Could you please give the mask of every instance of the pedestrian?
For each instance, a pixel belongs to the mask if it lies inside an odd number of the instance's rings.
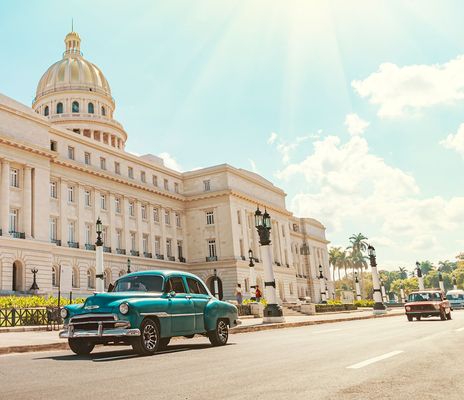
[[[259,303],[261,299],[262,295],[261,291],[260,290],[258,285],[256,285],[255,290],[255,296],[256,302],[258,302]]]
[[[242,304],[242,291],[241,284],[239,283],[237,283],[237,287],[235,289],[235,293],[237,304],[240,305]]]

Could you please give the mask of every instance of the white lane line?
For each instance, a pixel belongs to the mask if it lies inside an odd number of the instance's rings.
[[[459,332],[464,331],[464,327],[460,328],[455,330],[457,332]]]
[[[377,362],[390,358],[399,354],[403,353],[405,351],[399,350],[384,354],[380,356],[369,359],[353,365],[346,367],[349,369],[358,369]]]
[[[340,331],[343,329],[329,329],[325,330],[321,330],[313,332],[315,334],[320,334],[332,332]]]

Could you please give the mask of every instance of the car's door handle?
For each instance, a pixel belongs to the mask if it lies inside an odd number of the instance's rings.
[[[186,295],[186,299],[190,300],[192,297],[193,296]]]

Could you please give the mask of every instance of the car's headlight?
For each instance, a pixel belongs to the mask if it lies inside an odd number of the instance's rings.
[[[60,311],[60,314],[63,319],[67,318],[68,314],[68,310],[66,308],[62,308]]]
[[[129,311],[129,307],[128,303],[121,303],[119,307],[119,312],[124,315],[128,313]]]
[[[411,311],[411,307],[409,306],[407,306],[405,307],[406,311]]]

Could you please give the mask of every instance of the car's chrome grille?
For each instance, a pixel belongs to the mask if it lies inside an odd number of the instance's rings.
[[[103,325],[103,329],[110,329],[115,327],[115,323],[117,319],[115,315],[111,314],[85,314],[81,315],[78,315],[71,318],[69,324],[74,326],[74,330],[98,330],[99,325]]]

